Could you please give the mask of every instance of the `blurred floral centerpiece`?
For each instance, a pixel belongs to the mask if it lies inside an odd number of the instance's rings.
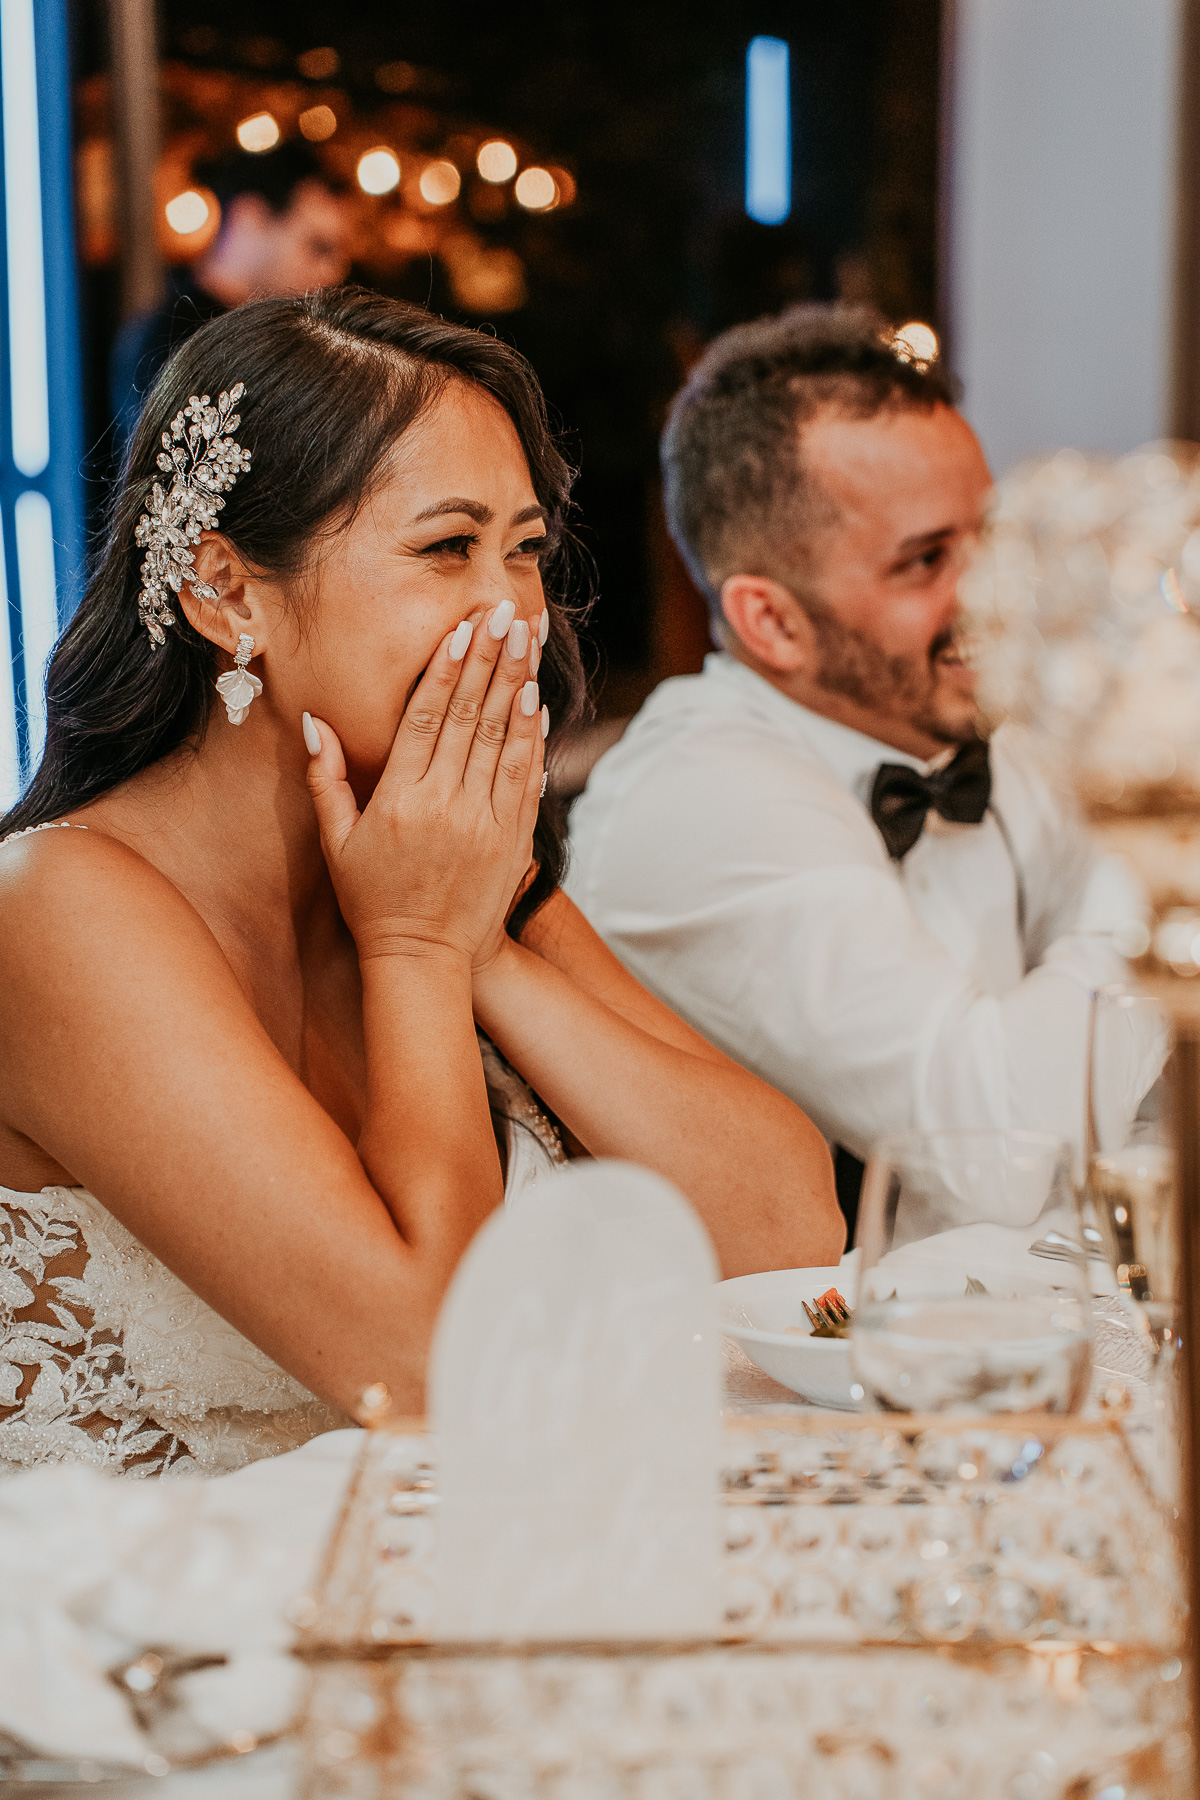
[[[1152,925],[1135,929],[1126,947],[1151,985],[1167,984],[1179,1004],[1179,978],[1200,976],[1200,447],[1161,443],[1116,460],[1066,451],[1019,467],[999,482],[982,551],[962,580],[961,593],[979,674],[980,705],[988,720],[1008,719],[1024,727],[1042,751],[1051,776],[1070,785],[1083,809],[1111,846],[1132,861],[1150,893]]]

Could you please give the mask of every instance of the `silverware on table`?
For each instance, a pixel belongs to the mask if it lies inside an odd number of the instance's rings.
[[[1079,1255],[1079,1245],[1059,1232],[1052,1230],[1029,1246],[1029,1253],[1046,1259],[1072,1261]],[[1085,1228],[1086,1252],[1090,1259],[1107,1262],[1107,1257],[1097,1232],[1090,1228]]]

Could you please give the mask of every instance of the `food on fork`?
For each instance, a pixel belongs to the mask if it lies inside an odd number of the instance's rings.
[[[848,1337],[852,1316],[852,1312],[845,1299],[836,1288],[832,1287],[810,1303],[801,1301],[812,1328],[811,1335],[815,1337],[834,1338]]]

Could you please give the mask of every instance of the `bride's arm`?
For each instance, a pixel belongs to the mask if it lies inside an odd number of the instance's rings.
[[[575,985],[666,1044],[690,1050],[702,1058],[730,1067],[730,1060],[647,989],[623,966],[578,908],[560,888],[555,890],[519,934],[522,945],[570,976]]]
[[[636,982],[611,954],[570,901],[557,893],[533,918],[519,945],[507,939],[493,959],[475,974],[475,1014],[498,1047],[591,1154],[637,1161],[671,1179],[697,1208],[707,1226],[726,1276],[762,1269],[836,1263],[844,1244],[844,1223],[837,1205],[829,1151],[818,1130],[790,1100],[716,1050]]]
[[[490,753],[497,786],[474,805],[461,769],[432,794],[398,778],[406,740],[431,768],[460,727],[430,732],[431,706],[444,705],[455,682],[436,658],[409,711],[422,724],[414,747],[402,726],[388,771],[359,821],[334,736],[328,730],[313,776],[327,855],[360,947],[369,1092],[358,1151],[299,1081],[268,1036],[213,935],[184,897],[143,859],[101,832],[48,831],[4,846],[0,862],[0,1119],[88,1189],[190,1287],[310,1389],[349,1409],[367,1384],[383,1380],[402,1409],[420,1408],[428,1339],[445,1284],[465,1245],[502,1192],[471,1008],[471,957],[505,915],[515,849],[531,830],[541,769],[539,721],[513,709],[506,743],[476,746],[473,768]]]

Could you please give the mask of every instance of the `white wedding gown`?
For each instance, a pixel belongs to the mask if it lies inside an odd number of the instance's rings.
[[[74,1461],[133,1476],[224,1473],[295,1448],[317,1434],[352,1422],[311,1394],[189,1289],[84,1189],[52,1186],[33,1194],[0,1187],[0,1475],[53,1462]],[[526,1086],[486,1041],[480,1040],[491,1091],[506,1116],[508,1147],[507,1203],[565,1158],[555,1132]]]

